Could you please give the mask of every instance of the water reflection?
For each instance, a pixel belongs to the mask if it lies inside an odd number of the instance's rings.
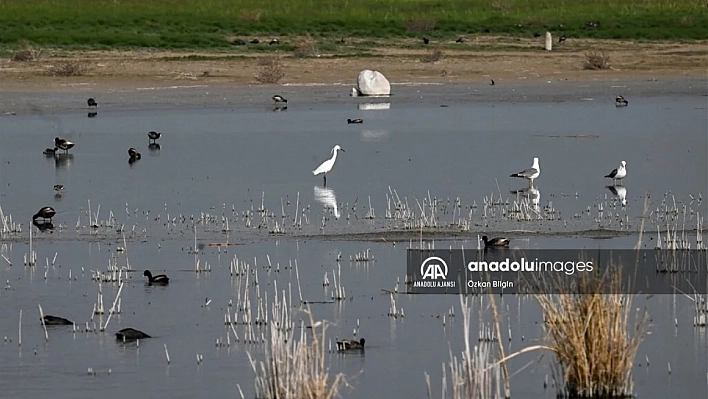
[[[336,196],[335,191],[329,188],[321,186],[314,186],[314,196],[315,200],[319,202],[326,208],[332,208],[336,219],[337,219],[341,216],[340,212],[338,208]]]
[[[540,211],[540,204],[541,194],[540,190],[536,187],[531,186],[516,190],[512,190],[511,193],[518,195],[524,200],[529,202],[529,203],[535,211]]]
[[[390,109],[391,105],[391,103],[361,103],[357,105],[358,110],[386,110]]]
[[[619,199],[619,200],[623,206],[627,205],[626,195],[627,197],[627,191],[625,187],[621,185],[614,185],[612,186],[606,186],[606,187],[615,197]]]
[[[286,106],[277,106],[277,105],[273,107],[272,111],[275,112],[287,111],[288,107]]]
[[[362,141],[368,141],[370,142],[375,141],[379,141],[388,137],[388,130],[363,130],[360,134]]]
[[[95,118],[98,114],[98,112],[94,112],[96,111],[92,112],[88,112],[87,117],[90,118]]]
[[[69,168],[73,162],[74,155],[72,154],[60,154],[58,153],[54,156],[55,166],[58,169],[62,169]]]
[[[51,232],[54,228],[54,226],[52,222],[48,221],[40,221],[37,219],[33,219],[32,224],[36,227],[42,232],[50,231]]]
[[[148,147],[151,152],[159,151],[161,148],[160,144],[156,143],[150,143]]]

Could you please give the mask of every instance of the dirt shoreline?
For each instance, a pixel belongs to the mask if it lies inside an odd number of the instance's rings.
[[[692,42],[649,42],[573,39],[555,46],[553,51],[543,51],[539,39],[524,39],[504,37],[483,37],[471,39],[460,45],[443,45],[427,48],[415,48],[415,41],[401,41],[370,49],[365,56],[353,54],[321,54],[317,57],[295,58],[290,51],[276,52],[271,55],[282,56],[285,74],[279,85],[351,85],[361,69],[374,69],[383,72],[391,82],[407,82],[437,84],[465,83],[512,82],[580,81],[705,77],[708,69],[708,41]],[[211,52],[197,51],[183,52],[161,51],[79,51],[45,50],[37,61],[14,61],[9,58],[0,60],[0,93],[21,92],[108,92],[141,87],[206,85],[211,87],[256,85],[255,76],[259,69],[258,58],[268,54],[231,51]],[[81,76],[66,77],[50,76],[50,67],[66,61],[84,62],[90,69]],[[611,69],[594,71],[582,69],[588,51],[604,51],[610,58]],[[443,52],[443,58],[435,62],[425,62],[421,60],[438,48]]]

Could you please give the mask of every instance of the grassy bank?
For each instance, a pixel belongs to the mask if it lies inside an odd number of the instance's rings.
[[[704,39],[708,30],[708,9],[704,0],[632,0],[624,1],[600,0],[290,0],[264,0],[256,2],[239,0],[0,0],[0,45],[13,45],[23,39],[45,46],[105,48],[116,47],[209,48],[228,47],[235,36],[280,36],[311,34],[317,37],[382,37],[429,36],[433,38],[442,38],[489,33],[528,36],[548,30],[571,37],[642,39]],[[587,26],[587,22],[599,22],[599,27]]]

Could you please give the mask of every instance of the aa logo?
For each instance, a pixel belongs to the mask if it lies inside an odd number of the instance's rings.
[[[423,280],[429,279],[433,280],[442,279],[446,279],[448,272],[448,267],[445,261],[438,257],[430,257],[422,262],[420,269],[420,273]]]

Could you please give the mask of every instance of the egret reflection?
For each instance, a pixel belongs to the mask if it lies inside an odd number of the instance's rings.
[[[321,186],[314,186],[314,196],[315,200],[319,202],[326,208],[332,208],[334,215],[337,220],[341,215],[338,206],[335,191],[329,188]]]
[[[606,186],[607,189],[617,198],[618,198],[622,205],[622,206],[626,206],[627,204],[626,195],[627,197],[627,191],[625,187],[621,185],[614,185],[610,186]]]
[[[379,141],[388,137],[388,130],[362,130],[360,136],[362,141],[367,141],[371,142],[375,141]]]

